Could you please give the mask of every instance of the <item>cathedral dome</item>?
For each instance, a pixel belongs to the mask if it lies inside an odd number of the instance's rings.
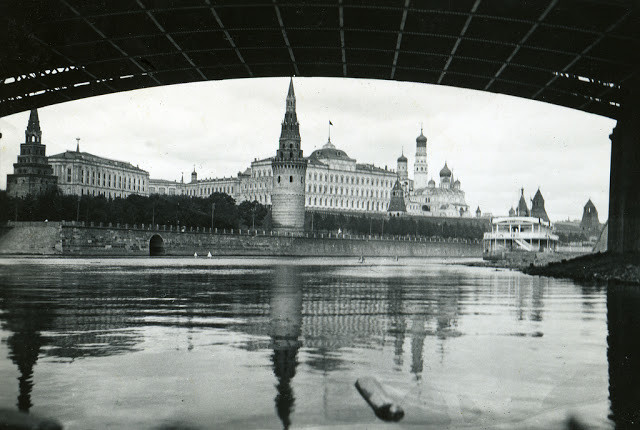
[[[436,184],[434,180],[433,179],[433,178],[429,180],[428,185],[430,187],[435,187]]]
[[[440,173],[440,177],[448,177],[450,178],[452,174],[451,170],[448,167],[446,161],[445,164],[443,168],[441,169]]]

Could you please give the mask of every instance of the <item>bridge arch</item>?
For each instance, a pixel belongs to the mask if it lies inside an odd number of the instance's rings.
[[[149,241],[149,256],[160,256],[165,254],[164,239],[160,235],[154,234]]]

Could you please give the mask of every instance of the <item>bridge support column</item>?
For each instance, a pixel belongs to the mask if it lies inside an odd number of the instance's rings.
[[[612,146],[611,155],[609,207],[608,242],[608,251],[616,254],[631,253],[640,253],[640,91],[638,85],[634,85],[633,90],[629,92],[624,102],[615,128],[610,136]]]

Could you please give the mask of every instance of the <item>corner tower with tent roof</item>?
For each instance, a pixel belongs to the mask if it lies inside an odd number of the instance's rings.
[[[57,186],[58,178],[53,175],[53,170],[46,156],[46,146],[41,142],[42,134],[40,126],[38,113],[36,109],[31,109],[27,127],[25,131],[25,142],[20,145],[20,154],[14,166],[14,174],[7,174],[7,192],[9,196],[16,197],[26,197],[30,195],[37,195],[56,188]]]
[[[281,125],[281,132],[278,149],[276,155],[272,160],[273,183],[271,195],[272,213],[272,222],[275,230],[289,232],[302,232],[304,228],[305,202],[305,180],[308,160],[304,158],[301,148],[301,140],[296,111],[296,101],[293,83],[291,78],[286,101],[286,109],[284,119]]]

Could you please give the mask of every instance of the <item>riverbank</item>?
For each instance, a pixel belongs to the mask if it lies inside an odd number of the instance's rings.
[[[572,259],[585,255],[585,252],[568,252],[550,253],[540,252],[536,253],[526,252],[514,252],[505,254],[503,258],[466,263],[466,265],[476,267],[482,267],[505,268],[520,270],[532,267],[542,267],[554,263]]]
[[[527,267],[520,270],[527,274],[571,279],[582,282],[615,282],[629,284],[640,285],[640,254],[616,255],[605,253],[598,253],[585,255],[574,259],[551,263],[544,266]]]
[[[196,254],[202,256],[256,256],[339,257],[452,257],[460,258],[479,257],[483,254],[480,241],[451,238],[379,235],[324,234],[307,232],[296,234],[262,231],[203,229],[184,228],[179,230],[169,226],[88,225],[60,222],[13,222],[0,232],[0,255],[40,255],[85,257],[100,256],[120,257],[135,256],[192,256]]]

